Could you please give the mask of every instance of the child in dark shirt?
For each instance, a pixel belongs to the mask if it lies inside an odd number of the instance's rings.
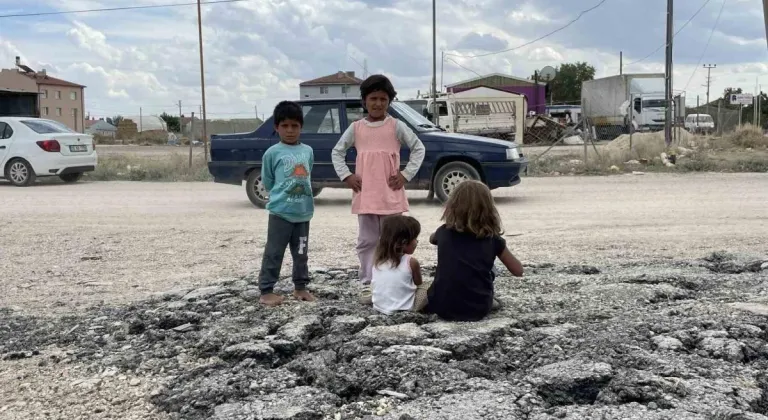
[[[437,268],[434,280],[428,292],[427,311],[436,314],[443,319],[451,321],[479,321],[491,312],[494,300],[494,263],[497,256],[513,276],[519,277],[523,276],[523,267],[519,260],[509,251],[503,238],[500,217],[494,203],[490,190],[483,183],[475,181],[465,181],[457,186],[448,199],[442,218],[445,223],[430,237],[430,242],[437,246]]]

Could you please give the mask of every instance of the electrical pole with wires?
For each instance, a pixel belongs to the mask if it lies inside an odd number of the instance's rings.
[[[180,136],[183,135],[183,120],[182,105],[182,101],[180,100],[178,101],[179,113],[179,134]]]
[[[710,93],[711,79],[711,71],[712,69],[717,67],[717,65],[715,64],[704,64],[703,67],[708,70],[706,88],[707,88],[706,93],[706,106],[707,114],[709,114]]]
[[[437,101],[437,92],[436,88],[437,82],[436,74],[437,76],[436,34],[436,0],[432,0],[432,23],[433,29],[432,33],[433,49],[433,60],[432,83],[432,95],[433,121],[435,125],[439,125],[439,115]]]
[[[205,157],[205,161],[208,162],[208,152],[209,154],[208,146],[207,127],[206,102],[205,87],[204,64],[203,43],[202,32],[201,9],[201,0],[197,0],[197,9],[198,27],[199,43],[200,65],[201,86],[202,102],[201,108],[203,131],[203,142]]]
[[[674,23],[673,18],[673,0],[667,0],[666,44],[666,66],[665,75],[666,79],[665,92],[665,100],[666,104],[665,113],[665,142],[668,148],[671,144],[672,136],[672,109],[673,69],[673,27]]]

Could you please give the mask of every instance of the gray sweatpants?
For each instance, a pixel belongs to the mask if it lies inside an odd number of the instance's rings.
[[[309,222],[293,223],[270,213],[268,221],[267,239],[259,277],[259,287],[262,294],[272,293],[273,289],[279,278],[286,247],[289,247],[293,260],[293,271],[292,276],[295,290],[305,290],[310,280],[308,268],[308,244]]]

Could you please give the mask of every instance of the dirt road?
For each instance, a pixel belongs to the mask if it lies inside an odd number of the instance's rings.
[[[21,189],[0,183],[0,269],[4,293],[0,297],[0,306],[26,311],[78,309],[97,302],[122,303],[180,286],[203,285],[224,277],[247,274],[258,268],[265,238],[266,212],[251,207],[242,188],[206,183],[86,183],[71,185],[43,185]],[[518,187],[494,191],[506,227],[510,248],[524,261],[568,263],[619,260],[626,262],[656,258],[697,258],[713,250],[766,252],[768,226],[765,210],[768,203],[768,176],[759,174],[670,176],[649,174],[644,176],[528,178]],[[311,266],[355,265],[356,219],[350,212],[350,192],[343,190],[326,190],[317,198],[317,210],[311,226],[310,249]],[[424,192],[411,192],[412,214],[423,223],[421,247],[416,254],[425,262],[435,261],[435,249],[426,243],[428,235],[440,224],[441,207],[426,202]]]

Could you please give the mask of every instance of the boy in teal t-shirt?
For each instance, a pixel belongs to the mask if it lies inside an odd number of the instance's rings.
[[[268,231],[259,279],[259,285],[261,293],[260,302],[271,307],[283,303],[284,298],[274,293],[273,289],[278,280],[286,248],[289,247],[293,258],[293,266],[294,298],[304,301],[315,301],[314,296],[306,289],[310,280],[307,262],[309,223],[313,215],[314,207],[311,183],[311,174],[313,163],[313,151],[311,147],[300,142],[299,138],[303,123],[303,110],[296,102],[283,101],[276,106],[273,113],[275,129],[282,140],[268,149],[263,156],[261,177],[269,196],[269,201],[266,207],[269,212]]]

